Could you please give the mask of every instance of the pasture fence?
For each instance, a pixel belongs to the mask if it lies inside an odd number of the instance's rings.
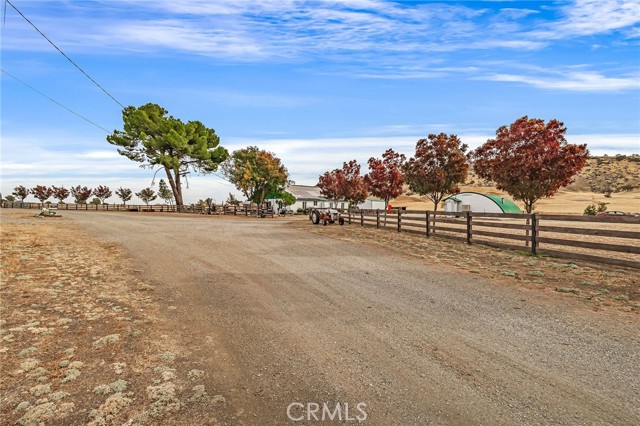
[[[274,217],[276,214],[272,208],[260,208],[254,204],[250,205],[213,205],[209,206],[196,204],[179,206],[173,205],[152,205],[108,204],[45,203],[19,202],[9,203],[4,201],[1,207],[8,208],[41,209],[45,207],[58,210],[99,211],[151,212],[182,213],[224,215],[234,215],[264,217]]]
[[[356,210],[348,210],[348,223],[376,228],[423,235],[425,238],[440,237],[459,241],[469,244],[477,244],[529,252],[533,255],[544,255],[612,264],[640,269],[640,218],[629,216],[612,217],[602,216],[585,216],[558,214],[513,214],[470,212],[440,212],[416,210]]]

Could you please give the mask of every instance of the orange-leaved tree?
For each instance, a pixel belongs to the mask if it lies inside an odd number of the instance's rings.
[[[553,196],[560,188],[572,183],[573,177],[585,166],[589,153],[585,144],[579,145],[567,143],[565,138],[566,128],[562,122],[554,119],[545,124],[544,120],[525,116],[518,119],[508,127],[503,125],[496,131],[496,137],[489,140],[473,152],[474,170],[480,177],[493,181],[498,189],[506,191],[515,199],[523,202],[527,213],[531,213],[535,204],[540,198]]]
[[[282,192],[290,182],[288,171],[279,158],[273,153],[260,149],[255,146],[250,146],[246,148],[237,150],[222,164],[222,171],[225,177],[241,191],[249,201],[254,202],[260,205],[268,194],[274,194]]]

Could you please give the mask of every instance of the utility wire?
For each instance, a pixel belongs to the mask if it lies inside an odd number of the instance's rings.
[[[71,63],[83,74],[124,110],[125,106],[117,100],[103,87],[97,82],[75,62],[68,56],[51,40],[31,21],[14,5],[9,0],[5,0],[5,9],[7,3],[23,18],[41,35],[60,53]],[[6,12],[5,14],[5,20],[6,18]]]
[[[52,98],[30,85],[14,76],[9,73],[3,69],[0,68],[0,71],[10,77],[48,99],[52,102],[65,109],[75,115],[79,117],[87,122],[109,134],[112,133],[108,130],[80,114],[74,111]]]

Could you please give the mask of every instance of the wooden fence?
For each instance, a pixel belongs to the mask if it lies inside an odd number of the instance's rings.
[[[198,214],[235,215],[247,216],[274,217],[276,213],[270,208],[259,208],[255,205],[212,205],[211,207],[199,205],[185,205],[180,207],[173,205],[134,205],[112,204],[47,204],[26,202],[22,203],[18,202],[10,203],[4,202],[1,207],[6,208],[42,209],[44,207],[60,210],[99,211],[117,211],[140,212],[174,212]]]
[[[628,216],[617,217],[546,214],[515,214],[464,212],[457,213],[410,210],[349,210],[348,215],[348,223],[422,235],[426,237],[441,237],[457,240],[471,244],[478,244],[530,252],[534,255],[545,255],[612,264],[640,269],[640,218]]]

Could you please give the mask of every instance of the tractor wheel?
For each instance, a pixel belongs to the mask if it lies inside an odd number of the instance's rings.
[[[311,215],[311,219],[312,223],[316,225],[319,224],[320,220],[319,214],[317,211],[313,211]]]
[[[339,225],[344,225],[345,221],[343,217],[339,217],[338,221],[339,223]]]

